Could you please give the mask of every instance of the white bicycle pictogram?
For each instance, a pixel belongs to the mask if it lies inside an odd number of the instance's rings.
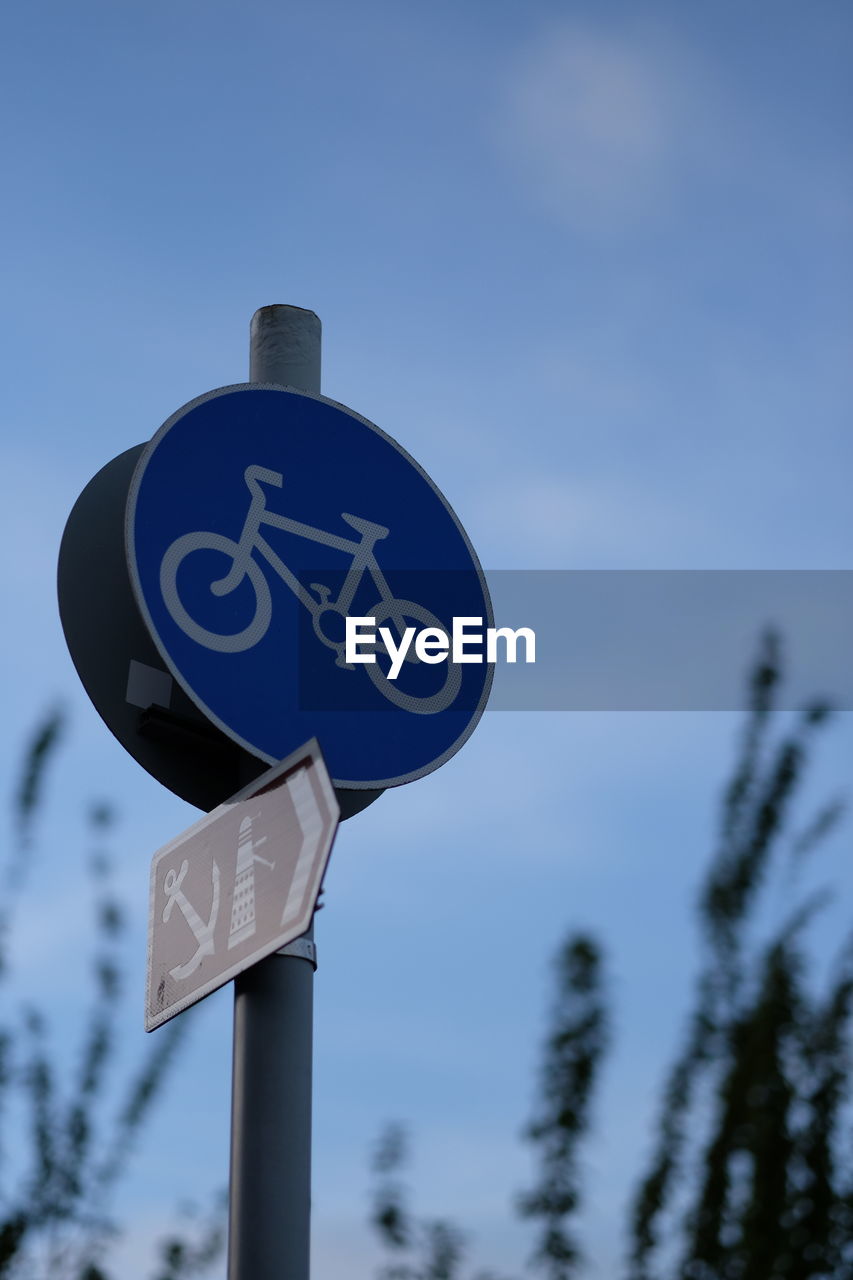
[[[394,596],[374,555],[375,544],[389,535],[388,527],[344,512],[340,516],[360,537],[356,540],[330,533],[268,510],[261,484],[283,488],[283,474],[259,465],[249,465],[243,474],[251,498],[239,541],[212,531],[194,531],[178,537],[165,552],[160,568],[160,588],[168,611],[183,632],[202,646],[221,653],[238,653],[252,648],[265,637],[272,619],[272,599],[267,579],[253,552],[259,553],[312,616],[314,632],[323,644],[336,651],[336,665],[353,670],[353,664],[346,663],[342,626],[365,574],[370,576],[380,599],[363,616],[375,618],[376,630],[391,623],[398,644],[408,622],[446,630],[440,620],[422,605]],[[197,551],[222,552],[232,562],[225,575],[208,583],[212,596],[226,597],[248,579],[254,591],[255,603],[252,619],[241,630],[225,634],[205,628],[188,613],[178,591],[178,574],[185,561]],[[260,529],[264,524],[350,555],[352,560],[336,599],[328,586],[312,582],[308,590],[263,537]],[[386,675],[378,661],[363,666],[381,694],[395,705],[420,714],[435,714],[451,706],[461,687],[461,670],[448,659],[444,665],[444,678],[440,688],[423,696],[406,692]],[[388,652],[378,638],[374,653]],[[405,662],[418,662],[410,647]]]

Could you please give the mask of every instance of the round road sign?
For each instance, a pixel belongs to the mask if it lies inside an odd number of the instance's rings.
[[[453,755],[470,735],[486,705],[492,668],[484,662],[418,661],[411,646],[395,677],[387,646],[363,647],[376,661],[357,664],[346,659],[346,617],[374,618],[374,629],[385,628],[391,647],[398,647],[406,630],[451,629],[453,618],[480,619],[483,629],[492,625],[491,605],[481,568],[466,533],[444,497],[419,465],[390,436],[351,410],[324,397],[266,384],[243,384],[210,391],[174,413],[145,448],[133,476],[127,504],[126,545],[130,577],[139,609],[163,661],[204,715],[250,753],[274,764],[312,736],[318,737],[336,786],[373,789],[409,782],[435,769]]]

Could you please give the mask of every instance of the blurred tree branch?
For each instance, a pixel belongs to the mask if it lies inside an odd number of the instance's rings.
[[[849,1159],[850,1035],[853,1006],[853,931],[840,947],[827,988],[816,992],[810,984],[807,930],[831,897],[826,891],[805,896],[774,931],[761,937],[762,905],[774,873],[791,876],[837,828],[846,809],[839,797],[827,800],[802,822],[797,812],[818,736],[832,720],[832,709],[823,698],[810,701],[787,728],[778,726],[783,667],[779,637],[770,630],[762,638],[749,674],[747,715],[732,773],[722,795],[718,838],[699,896],[697,915],[704,952],[686,1022],[684,1041],[665,1073],[652,1155],[637,1184],[630,1213],[626,1280],[826,1280],[853,1275],[853,1176]],[[550,1032],[545,1044],[534,1119],[524,1133],[539,1158],[538,1181],[515,1203],[519,1214],[540,1226],[530,1265],[553,1280],[572,1280],[582,1274],[584,1259],[574,1223],[581,1204],[582,1180],[577,1151],[586,1133],[601,1062],[608,1048],[610,1017],[602,984],[603,952],[590,936],[570,934],[557,957]],[[428,1276],[459,1277],[463,1250],[451,1251],[444,1271],[429,1271],[424,1228],[410,1212],[400,1174],[406,1156],[403,1131],[396,1125],[385,1133],[373,1168],[378,1180],[372,1220],[386,1247],[400,1262],[382,1271],[383,1280],[421,1280]],[[461,1232],[444,1225],[460,1243]]]
[[[107,849],[115,821],[109,804],[92,804],[84,824],[90,846],[88,873],[92,885],[93,939],[91,1004],[78,1047],[76,1067],[69,1068],[52,1044],[48,1012],[31,1004],[18,1014],[7,1014],[0,1028],[0,1241],[0,1276],[15,1280],[117,1280],[106,1260],[118,1232],[109,1203],[152,1108],[161,1096],[168,1074],[190,1025],[184,1015],[154,1037],[140,1063],[121,1073],[115,1058],[118,1021],[123,1006],[125,913],[112,888],[113,860]],[[63,713],[52,710],[35,730],[25,751],[12,814],[16,839],[7,858],[2,924],[0,980],[8,984],[12,966],[8,952],[10,928],[28,866],[36,852],[34,826],[46,800],[46,778],[66,729]],[[177,1233],[161,1244],[161,1265],[156,1280],[180,1280],[197,1275],[220,1257],[223,1246],[223,1213],[218,1203],[209,1220],[194,1226],[195,1240]],[[23,1150],[14,1148],[7,1135],[12,1118],[27,1116]]]

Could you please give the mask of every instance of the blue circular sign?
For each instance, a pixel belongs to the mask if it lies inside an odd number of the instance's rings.
[[[180,409],[158,430],[139,460],[128,497],[126,535],[129,570],[138,605],[155,644],[174,676],[206,716],[249,751],[273,764],[316,735],[337,787],[374,789],[409,782],[437,768],[464,744],[485,708],[493,673],[482,648],[469,641],[464,663],[440,658],[441,643],[414,652],[419,633],[434,629],[451,636],[454,619],[466,619],[469,636],[492,625],[492,610],[482,570],[460,521],[423,469],[389,436],[358,414],[324,397],[271,385],[243,384],[209,392]]]

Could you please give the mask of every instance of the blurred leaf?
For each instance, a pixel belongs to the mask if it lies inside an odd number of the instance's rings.
[[[49,712],[34,732],[31,741],[25,749],[21,775],[14,801],[14,806],[20,844],[27,849],[32,839],[32,826],[43,796],[47,766],[54,756],[65,730],[66,721],[64,712],[58,708]]]

